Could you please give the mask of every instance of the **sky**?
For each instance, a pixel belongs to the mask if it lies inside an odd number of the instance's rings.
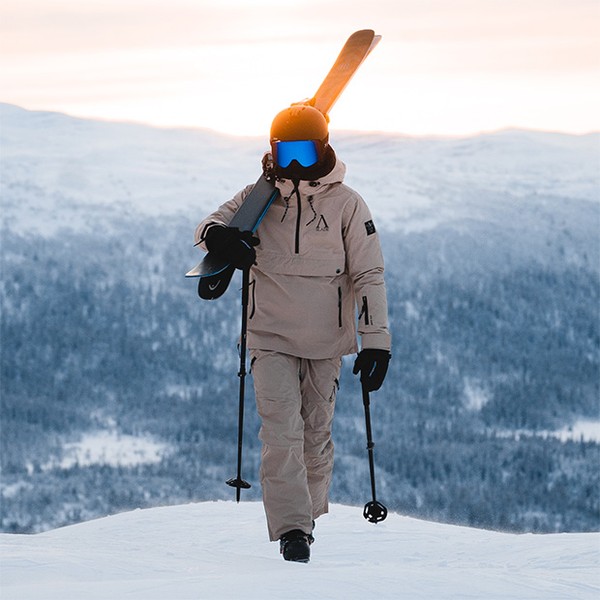
[[[465,135],[511,127],[582,133],[600,129],[600,0],[325,0],[75,0],[2,0],[0,7],[0,100],[30,109],[65,112],[77,116],[142,122],[160,126],[204,127],[236,135],[267,135],[273,115],[288,105],[313,95],[347,37],[357,29],[371,28],[383,38],[331,111],[331,129],[395,132],[411,135]]]

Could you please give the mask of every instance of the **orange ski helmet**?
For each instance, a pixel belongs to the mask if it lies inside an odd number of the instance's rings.
[[[328,143],[329,135],[327,118],[318,110],[312,106],[299,104],[290,106],[277,114],[272,123],[270,133],[270,142],[276,175],[282,178],[313,180],[317,179],[330,171],[335,163],[335,156]]]
[[[284,141],[315,140],[323,143],[327,143],[329,134],[328,129],[328,123],[326,118],[320,111],[313,107],[308,105],[293,105],[283,110],[276,115],[272,123],[270,133],[271,141]]]

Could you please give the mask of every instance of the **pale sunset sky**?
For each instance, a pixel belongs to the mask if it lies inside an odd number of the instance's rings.
[[[162,126],[203,127],[238,135],[266,135],[274,114],[291,103],[312,96],[347,37],[356,29],[371,28],[383,38],[331,112],[331,129],[397,132],[412,135],[465,135],[511,127],[582,133],[600,129],[600,0],[295,0],[1,0],[0,5],[0,100],[30,109],[58,111],[85,117],[142,122]]]

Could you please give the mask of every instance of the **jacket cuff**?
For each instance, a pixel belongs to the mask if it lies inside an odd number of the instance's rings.
[[[391,349],[391,335],[387,333],[363,333],[361,336],[361,349],[365,349],[367,348],[374,349],[378,349],[390,351]]]

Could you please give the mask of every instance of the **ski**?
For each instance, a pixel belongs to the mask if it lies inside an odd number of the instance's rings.
[[[341,51],[332,67],[328,73],[314,96],[308,103],[316,108],[325,115],[327,115],[350,81],[362,63],[381,40],[381,35],[375,35],[374,30],[358,30],[350,36]]]
[[[355,31],[347,40],[333,65],[313,97],[300,103],[313,106],[326,116],[362,63],[382,38],[371,29]],[[278,191],[273,182],[261,175],[252,189],[228,225],[242,230],[255,232],[270,206],[278,196]],[[218,298],[225,292],[236,268],[209,252],[199,264],[187,273],[185,277],[199,277],[198,292],[200,298],[209,300]]]

